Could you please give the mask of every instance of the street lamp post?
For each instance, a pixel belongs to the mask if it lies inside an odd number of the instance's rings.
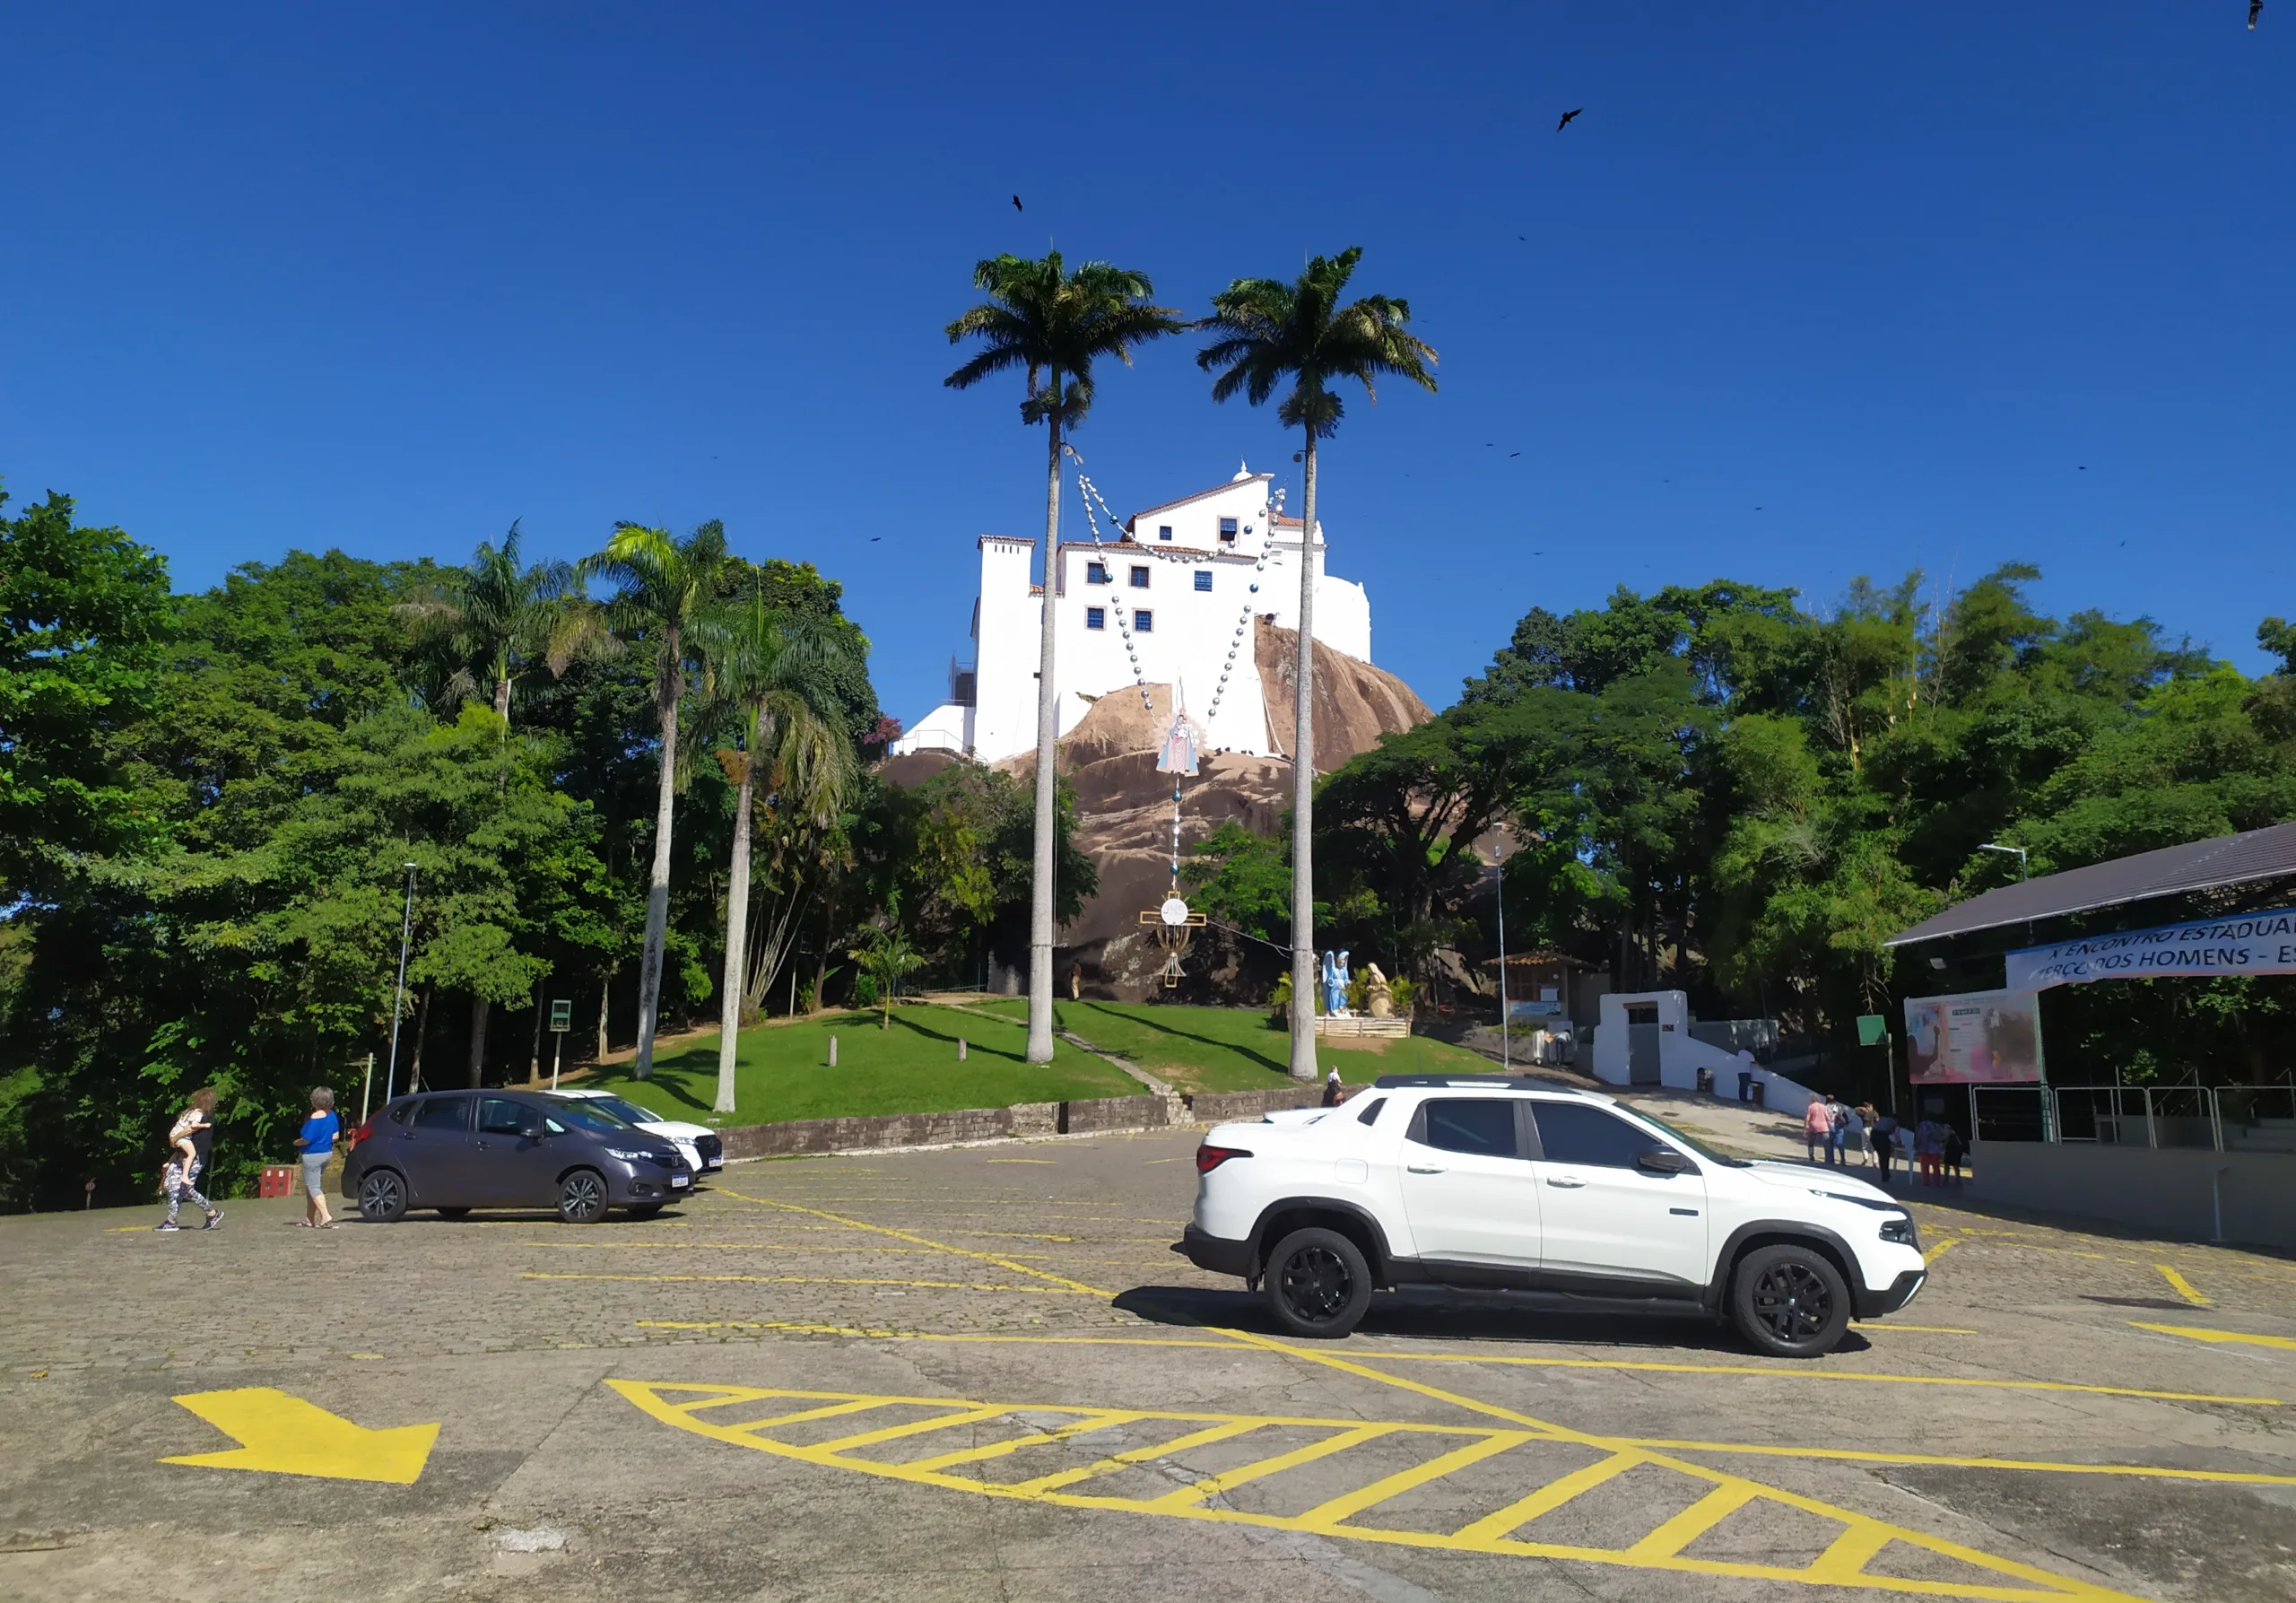
[[[1493,849],[1497,898],[1497,926],[1502,1045],[1502,1069],[1511,1068],[1511,1052],[1508,998],[1503,889],[1503,856],[1498,837],[1494,835]]]
[[[412,861],[402,864],[408,875],[402,933],[402,949],[395,996],[393,1029],[388,1066],[387,1069],[386,1104],[395,1097],[396,1061],[404,1008],[404,996],[411,933],[412,902],[414,892],[416,865]]]
[[[2020,873],[2021,882],[2028,878],[2028,853],[2026,849],[2012,845],[1987,842],[1981,844],[1979,849],[2003,854],[2014,854],[2020,860]]]

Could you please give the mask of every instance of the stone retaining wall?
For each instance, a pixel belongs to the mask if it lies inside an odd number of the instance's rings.
[[[726,1128],[720,1132],[727,1159],[817,1154],[1071,1134],[1147,1130],[1256,1120],[1268,1111],[1317,1105],[1322,1096],[1319,1085],[1304,1085],[1248,1092],[1161,1096],[1149,1094],[923,1113],[838,1118]]]

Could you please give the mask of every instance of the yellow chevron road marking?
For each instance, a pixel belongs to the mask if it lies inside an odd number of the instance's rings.
[[[2135,1328],[2158,1333],[2169,1334],[2208,1343],[2253,1345],[2266,1347],[2296,1350],[2296,1340],[2289,1337],[2180,1326],[2129,1321]]]
[[[696,1434],[802,1463],[981,1495],[1080,1509],[1301,1531],[1387,1545],[1560,1560],[1614,1567],[1824,1585],[1847,1590],[2020,1603],[2129,1603],[2125,1594],[1641,1449],[1605,1449],[1582,1433],[1528,1420],[1509,1426],[987,1403],[945,1397],[883,1396],[614,1379],[606,1383],[644,1413]],[[1446,1533],[1357,1522],[1397,1495],[1522,1449],[1592,1446],[1599,1457],[1558,1476],[1551,1464],[1518,1459],[1515,1477],[1544,1476],[1538,1490]],[[1695,1496],[1624,1547],[1543,1540],[1518,1533],[1630,1469],[1672,1471]],[[1841,1528],[1803,1563],[1752,1563],[1697,1556],[1691,1548],[1744,1510],[1779,1504],[1824,1517]],[[1365,1480],[1292,1516],[1227,1506],[1225,1494],[1319,1466],[1318,1484],[1346,1480],[1350,1451],[1374,1443],[1439,1450],[1417,1467]],[[960,1466],[1088,1452],[1091,1435],[1115,1429],[1157,1442],[1055,1468],[1027,1480],[996,1481],[952,1472]],[[1271,1447],[1308,1432],[1313,1439],[1224,1470],[1199,1475],[1174,1460],[1202,1447],[1245,1441],[1264,1431]],[[1959,1563],[1967,1580],[1913,1580],[1873,1567],[1894,1546]],[[1152,1466],[1185,1484],[1147,1497],[1090,1489],[1101,1477]],[[887,1424],[813,1442],[786,1434],[790,1425],[835,1414],[864,1425],[881,1409]],[[859,1451],[868,1447],[900,1453],[945,1428],[970,1444],[947,1453],[907,1459]],[[725,1423],[716,1415],[761,1406],[767,1417]],[[1014,1433],[984,1445],[977,1436],[1000,1423]],[[1676,1510],[1679,1499],[1648,1498],[1653,1506]]]
[[[2211,1300],[2201,1293],[2178,1270],[2167,1264],[2155,1264],[2155,1268],[2168,1282],[2171,1288],[2189,1304],[2203,1307],[2212,1306]]]

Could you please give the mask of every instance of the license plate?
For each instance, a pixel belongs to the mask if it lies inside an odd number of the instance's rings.
[[[689,1183],[689,1177],[683,1174],[673,1176],[670,1182],[673,1189],[679,1189],[686,1187]]]

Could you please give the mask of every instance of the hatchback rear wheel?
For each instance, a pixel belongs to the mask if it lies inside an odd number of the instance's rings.
[[[369,1172],[361,1180],[358,1196],[360,1210],[363,1217],[372,1222],[394,1223],[403,1219],[407,1210],[407,1198],[403,1178],[393,1170],[377,1169]]]
[[[559,1190],[558,1213],[563,1222],[578,1224],[597,1223],[605,1218],[608,1207],[606,1186],[603,1177],[594,1170],[578,1169],[561,1179]]]
[[[1768,1355],[1790,1357],[1815,1357],[1834,1350],[1847,1329],[1850,1312],[1848,1289],[1839,1268],[1824,1255],[1807,1246],[1779,1244],[1759,1249],[1741,1260],[1732,1281],[1731,1311],[1735,1326],[1752,1345]]]
[[[1328,1229],[1312,1227],[1291,1233],[1279,1242],[1267,1259],[1262,1292],[1277,1320],[1293,1335],[1336,1339],[1352,1332],[1368,1309],[1372,1289],[1370,1274],[1359,1247],[1346,1237]]]

